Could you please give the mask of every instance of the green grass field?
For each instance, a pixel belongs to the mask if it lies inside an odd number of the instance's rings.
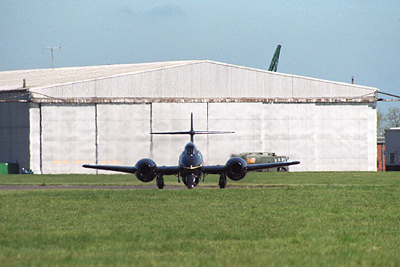
[[[242,266],[361,266],[400,266],[400,173],[348,172],[312,173],[253,173],[237,183],[228,180],[228,185],[238,185],[242,187],[221,189],[208,187],[219,183],[216,176],[206,177],[206,181],[193,190],[113,190],[63,189],[8,191],[0,191],[0,266]],[[5,175],[0,177],[0,185],[30,184],[37,185],[141,185],[132,175]],[[166,185],[178,185],[176,177],[166,177]]]

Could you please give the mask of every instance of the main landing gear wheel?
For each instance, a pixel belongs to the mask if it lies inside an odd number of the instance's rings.
[[[158,175],[156,179],[157,186],[159,189],[163,189],[164,185],[165,185],[164,182],[163,176],[159,175]]]
[[[221,175],[219,181],[219,186],[222,190],[223,187],[224,189],[227,183],[227,181],[225,173],[224,173],[222,174]]]

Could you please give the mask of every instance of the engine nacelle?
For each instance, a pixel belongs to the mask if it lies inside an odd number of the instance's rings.
[[[153,181],[157,174],[156,171],[157,164],[152,160],[147,158],[145,158],[138,161],[135,166],[136,170],[135,174],[138,179],[143,182],[148,182]]]
[[[231,179],[235,181],[241,180],[242,179],[246,176],[247,172],[247,168],[246,170],[247,165],[246,161],[244,159],[237,157],[233,157],[228,160],[226,164],[226,175]]]

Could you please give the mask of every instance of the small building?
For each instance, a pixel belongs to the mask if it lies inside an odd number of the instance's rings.
[[[391,128],[385,130],[385,161],[386,171],[400,171],[400,128]]]

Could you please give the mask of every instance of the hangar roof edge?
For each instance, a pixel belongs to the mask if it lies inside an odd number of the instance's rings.
[[[72,83],[77,82],[81,82],[116,76],[126,75],[148,71],[152,71],[172,67],[184,66],[190,64],[203,62],[206,60],[186,60],[184,61],[176,61],[154,62],[146,63],[124,64],[90,66],[76,67],[67,67],[51,69],[36,69],[22,70],[6,71],[0,72],[0,91],[10,91],[24,89],[23,84],[24,78],[26,82],[26,87],[31,89]]]
[[[209,60],[184,60],[180,61],[172,61],[158,62],[106,65],[75,67],[67,67],[51,69],[36,69],[24,70],[4,71],[0,72],[0,92],[5,91],[13,91],[17,90],[41,88],[73,83],[79,82],[83,82],[100,79],[128,75],[156,70],[186,66],[196,64],[206,63],[235,68],[243,69],[257,72],[270,73],[270,71],[243,66]],[[290,74],[286,74],[277,72],[273,72],[274,75],[290,77],[318,81],[323,81],[335,84],[343,84],[378,92],[379,89],[372,87],[314,78]],[[25,78],[25,88],[23,86]]]

